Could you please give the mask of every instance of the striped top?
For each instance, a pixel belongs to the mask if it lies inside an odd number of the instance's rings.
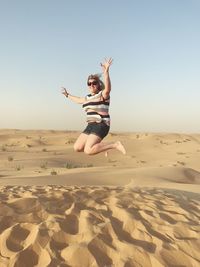
[[[108,125],[110,125],[110,119],[109,110],[110,98],[106,99],[106,100],[103,98],[102,91],[101,91],[94,95],[92,95],[90,94],[86,96],[86,100],[82,107],[86,111],[87,117],[86,119],[88,123],[93,122],[104,122]]]

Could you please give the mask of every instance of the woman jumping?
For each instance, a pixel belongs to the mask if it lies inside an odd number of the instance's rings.
[[[88,124],[84,131],[79,136],[74,145],[74,150],[78,152],[83,152],[89,155],[94,155],[102,152],[106,152],[111,149],[116,149],[122,153],[126,154],[125,148],[120,141],[109,143],[103,143],[102,141],[108,133],[110,128],[110,122],[109,107],[110,101],[111,83],[109,73],[109,69],[113,61],[110,57],[110,59],[105,59],[105,62],[100,64],[103,70],[104,80],[104,84],[100,79],[99,75],[96,74],[88,76],[87,83],[90,93],[85,97],[79,97],[69,94],[67,89],[62,86],[62,94],[74,102],[82,105],[87,115],[87,122]]]

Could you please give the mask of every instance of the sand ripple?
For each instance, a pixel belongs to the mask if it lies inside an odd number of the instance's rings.
[[[195,267],[200,266],[200,256],[199,252],[200,246],[200,195],[173,190],[155,189],[133,189],[121,187],[104,187],[92,186],[88,187],[68,186],[1,186],[0,219],[0,267],[31,267],[35,266],[44,267],[54,267],[58,266],[67,267],[109,267],[142,267],[180,266]]]

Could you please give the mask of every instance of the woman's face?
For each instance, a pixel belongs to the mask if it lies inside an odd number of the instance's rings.
[[[97,80],[93,79],[89,79],[87,84],[88,84],[89,89],[93,95],[94,94],[97,93],[99,90],[99,82]]]

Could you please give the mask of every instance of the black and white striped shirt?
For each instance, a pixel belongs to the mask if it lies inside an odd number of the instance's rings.
[[[108,125],[110,125],[110,117],[109,112],[110,98],[106,99],[103,98],[102,91],[101,91],[94,95],[92,95],[90,94],[86,96],[86,100],[84,104],[83,102],[83,108],[86,112],[87,116],[87,121],[88,123],[93,122],[104,122]]]

